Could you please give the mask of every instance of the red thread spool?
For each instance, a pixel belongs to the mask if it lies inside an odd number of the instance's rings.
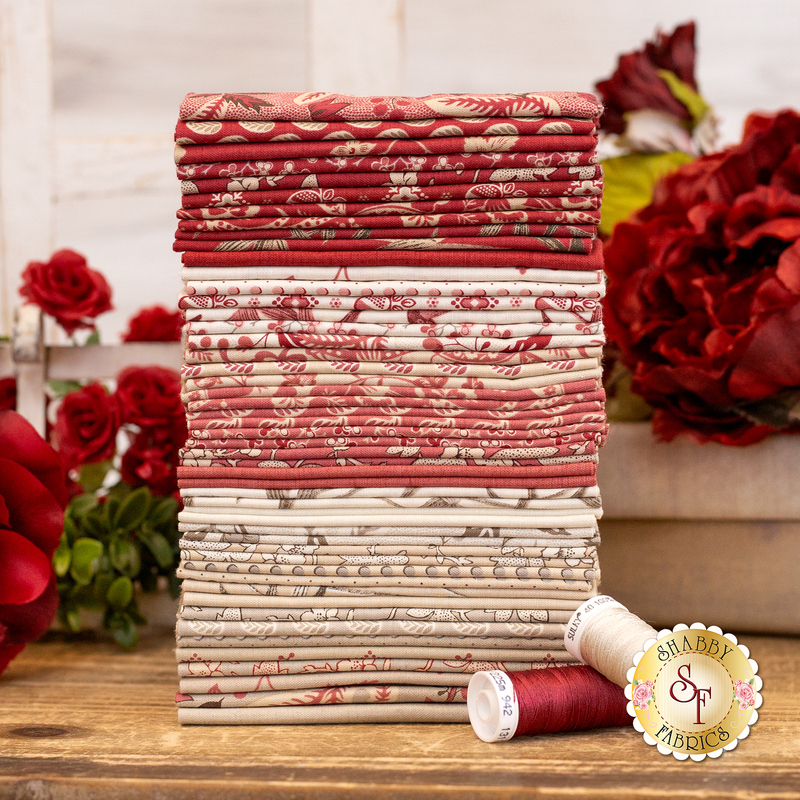
[[[477,735],[485,742],[502,741],[519,736],[625,726],[631,723],[624,690],[590,667],[582,665],[539,669],[525,672],[505,673],[500,671],[478,672],[471,678],[468,689],[468,707],[471,723]]]

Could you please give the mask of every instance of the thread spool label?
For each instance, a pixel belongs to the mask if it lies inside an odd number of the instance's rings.
[[[715,757],[735,747],[739,739],[748,736],[749,728],[758,718],[757,708],[761,705],[761,680],[757,674],[758,664],[750,658],[747,648],[739,645],[735,637],[720,630],[696,624],[690,628],[681,624],[673,630],[661,631],[657,640],[651,644],[629,673],[630,683],[625,692],[630,702],[627,710],[634,718],[634,727],[644,734],[645,741],[664,754],[671,754],[680,760],[701,760],[707,756]]]
[[[587,623],[590,618],[611,608],[619,608],[627,611],[626,607],[608,595],[599,595],[583,603],[574,612],[567,625],[564,636],[565,649],[575,658],[586,664],[582,656],[580,644],[582,635]]]
[[[469,683],[467,703],[470,721],[476,734],[485,742],[505,741],[514,737],[519,721],[519,707],[512,682],[508,674],[499,670],[475,672]]]

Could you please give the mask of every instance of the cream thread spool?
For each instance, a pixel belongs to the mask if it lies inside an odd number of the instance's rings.
[[[630,611],[623,605],[607,595],[600,595],[583,603],[573,614],[566,628],[564,639],[566,650],[576,658],[592,667],[614,683],[623,688],[629,683],[628,672],[634,665],[633,659],[635,654],[643,651],[648,640],[657,638],[657,631]]]

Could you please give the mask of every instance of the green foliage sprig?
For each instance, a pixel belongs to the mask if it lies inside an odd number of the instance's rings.
[[[160,577],[166,577],[172,597],[179,595],[179,583],[174,571],[179,557],[177,517],[178,504],[174,497],[155,497],[147,487],[134,488],[119,481],[103,498],[89,491],[73,498],[66,510],[62,540],[52,559],[57,577],[60,602],[58,617],[63,626],[74,633],[81,630],[81,609],[103,613],[102,624],[122,647],[131,648],[138,643],[138,627],[148,622],[138,608],[135,589],[137,584],[145,592],[155,592]]]

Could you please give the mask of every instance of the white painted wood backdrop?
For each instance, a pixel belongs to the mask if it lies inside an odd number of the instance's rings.
[[[179,257],[170,250],[179,198],[171,154],[171,134],[181,96],[187,91],[327,89],[358,93],[564,89],[590,90],[595,80],[609,74],[619,53],[637,47],[659,26],[667,29],[692,17],[699,22],[700,87],[722,117],[724,139],[734,142],[748,109],[800,106],[800,4],[794,0],[706,0],[702,3],[685,0],[604,0],[365,0],[137,0],[133,3],[108,3],[103,0],[0,0],[0,229],[2,233],[0,336],[7,335],[21,271],[28,260],[47,258],[55,247],[75,247],[108,276],[115,293],[115,311],[100,318],[103,341],[115,341],[130,315],[143,305],[174,302],[179,290]]]

